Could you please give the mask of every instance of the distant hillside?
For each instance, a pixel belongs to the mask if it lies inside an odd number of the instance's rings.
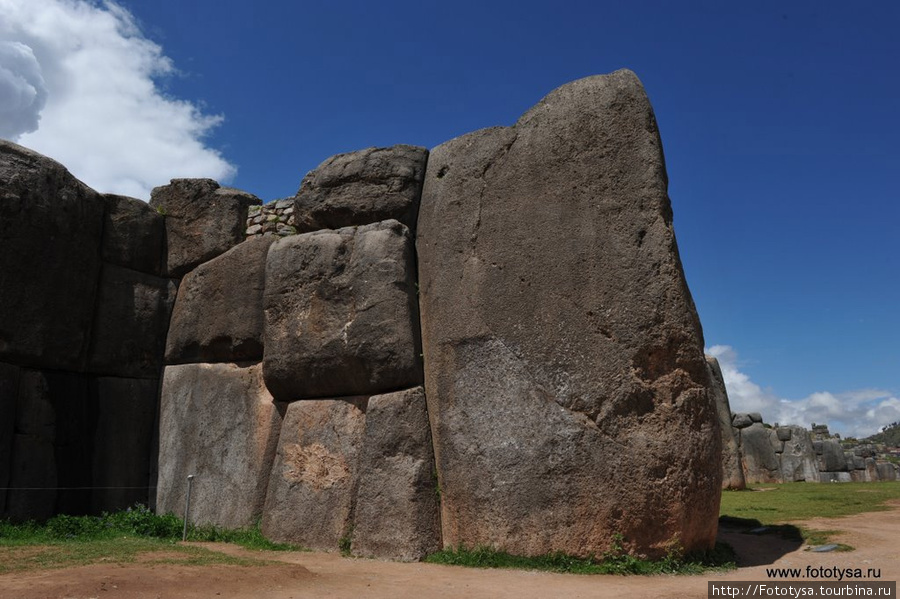
[[[889,446],[900,446],[900,422],[895,422],[885,427],[884,427],[880,433],[868,437],[865,441],[875,443],[882,443]]]

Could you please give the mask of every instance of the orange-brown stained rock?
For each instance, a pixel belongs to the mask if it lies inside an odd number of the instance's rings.
[[[580,555],[599,554],[610,548],[617,533],[632,552],[660,556],[674,546],[702,550],[714,544],[721,481],[719,436],[699,322],[677,253],[663,155],[654,115],[641,84],[630,71],[571,82],[548,95],[512,127],[481,130],[442,144],[430,153],[418,223],[417,249],[426,390],[442,496],[443,545],[491,546],[518,554],[541,554],[557,551]]]
[[[298,401],[288,405],[269,482],[262,522],[262,532],[268,539],[291,543],[314,549],[337,550],[351,532],[358,484],[359,456],[365,430],[366,397]]]

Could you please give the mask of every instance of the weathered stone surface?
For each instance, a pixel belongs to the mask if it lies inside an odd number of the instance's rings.
[[[854,470],[850,472],[851,482],[873,482],[869,480],[868,473],[864,468],[860,470]]]
[[[234,528],[252,525],[262,513],[268,479],[280,428],[280,415],[262,381],[260,365],[241,367],[233,364],[189,364],[165,367],[161,396],[157,512],[173,512],[183,517],[188,475],[194,475],[190,518],[192,522]]]
[[[793,425],[785,427],[779,427],[779,432],[785,429],[790,431],[789,440],[784,442],[784,450],[780,457],[781,461],[781,470],[783,482],[805,481],[814,482],[819,479],[816,458],[809,431],[802,427]]]
[[[30,366],[76,370],[82,363],[87,347],[100,266],[100,243],[104,206],[98,194],[73,177],[62,165],[13,143],[0,140],[0,236],[0,351],[0,360]]]
[[[877,476],[877,480],[882,481],[894,481],[898,479],[898,475],[896,466],[888,462],[881,462],[876,464]]]
[[[9,486],[10,468],[15,429],[16,409],[20,371],[18,367],[0,362],[0,488],[4,489]],[[6,505],[6,491],[0,490],[0,518],[4,517]]]
[[[358,492],[352,542],[352,553],[357,556],[383,558],[405,561],[417,561],[441,548],[440,509],[433,452],[424,392],[421,386],[413,389],[370,398],[366,412],[365,437],[361,458]]]
[[[167,275],[173,277],[180,277],[198,265],[223,253],[243,240],[249,206],[262,204],[261,200],[253,195],[236,189],[220,187],[218,183],[209,179],[173,179],[169,185],[154,188],[151,193],[150,207],[156,209],[165,216],[168,249],[167,264]]]
[[[776,428],[776,435],[778,440],[782,442],[787,442],[791,440],[792,436],[792,428],[789,426],[780,426]]]
[[[166,258],[165,221],[163,216],[145,202],[134,198],[110,194],[104,194],[103,198],[106,208],[104,220],[101,250],[104,262],[158,276],[163,276]]]
[[[275,237],[250,238],[221,255],[197,267],[182,279],[172,316],[166,343],[166,359],[167,363],[259,361],[263,358],[264,313],[263,308],[263,291],[265,284],[266,254]]]
[[[51,438],[55,456],[56,481],[61,488],[57,494],[55,508],[58,513],[84,514],[89,512],[91,478],[92,430],[96,417],[96,403],[91,393],[90,377],[69,373],[50,371],[23,371],[20,383],[20,401],[17,407],[17,422],[18,432],[43,438]],[[34,418],[35,427],[25,426],[25,418],[20,418],[31,411],[26,404],[42,406],[32,414],[41,416],[42,422]]]
[[[58,511],[68,513],[88,513],[90,492],[72,487],[90,487],[90,454],[91,438],[88,433],[95,413],[89,390],[89,378],[73,374],[49,371],[23,370],[20,375],[17,395],[15,421],[15,434],[10,465],[10,487],[25,489],[41,488],[54,489],[46,491],[25,490],[9,491],[7,498],[7,513],[13,520],[45,519]],[[56,487],[69,488],[57,492]]]
[[[759,413],[749,413],[748,416],[753,423],[762,423],[763,421],[762,415]]]
[[[353,521],[358,485],[359,454],[365,432],[365,397],[295,402],[288,405],[269,482],[261,530],[268,539],[296,544],[315,549],[336,551],[344,539],[348,539]]]
[[[146,505],[149,495],[147,488],[151,461],[157,457],[151,454],[151,444],[157,408],[158,379],[134,379],[103,377],[97,379],[93,386],[93,393],[97,399],[97,417],[94,426],[92,461],[92,481],[91,512],[96,514],[125,509],[139,502]]]
[[[865,458],[877,456],[878,452],[876,446],[872,444],[867,443],[856,446],[853,450],[854,455],[859,456]]]
[[[866,467],[867,479],[870,481],[877,481],[878,479],[877,461],[873,458],[866,458]]]
[[[57,482],[55,452],[51,440],[35,435],[15,434],[13,442],[10,481],[10,487],[29,490],[9,491],[7,495],[6,516],[14,522],[20,522],[30,520],[45,520],[55,514]]]
[[[733,415],[732,420],[732,425],[734,428],[741,429],[751,426],[753,422],[750,418],[749,414],[743,413],[738,413]]]
[[[419,214],[417,239],[427,397],[442,493],[442,524],[444,546],[489,545],[519,554],[542,554],[558,550],[577,555],[599,554],[609,548],[616,532],[624,535],[628,550],[658,556],[676,539],[688,550],[713,546],[721,484],[720,438],[703,349],[702,333],[677,252],[660,141],[652,110],[637,77],[626,70],[586,79],[558,88],[523,116],[514,127],[481,130],[447,142],[431,151]]]
[[[368,224],[391,219],[398,220],[414,232],[428,152],[425,148],[405,145],[398,145],[386,148],[371,148],[333,156],[306,175],[296,196],[294,214],[297,230],[302,233],[322,229],[335,229],[350,226]]]
[[[767,428],[760,423],[756,422],[748,427],[739,430],[740,437],[741,453],[746,482],[749,484],[781,482],[781,468],[773,440],[777,441],[774,430]]]
[[[271,245],[267,259],[264,301],[266,323],[265,330],[264,371],[266,383],[275,398],[281,401],[309,398],[365,395],[415,386],[422,382],[413,246],[408,230],[397,221],[385,221],[356,228],[320,231],[284,238]]]
[[[821,441],[821,451],[817,450],[818,458],[818,466],[820,471],[825,472],[847,471],[848,469],[842,446],[838,440],[834,439],[826,439]]]
[[[125,377],[159,378],[165,350],[165,338],[177,288],[171,280],[112,265],[104,264],[102,272],[87,369],[97,373]]]
[[[726,388],[720,366],[717,359],[711,356],[706,356],[711,382],[711,391],[716,407],[722,440],[722,489],[740,490],[746,487],[743,470],[741,463],[739,442],[732,424],[731,411]]]

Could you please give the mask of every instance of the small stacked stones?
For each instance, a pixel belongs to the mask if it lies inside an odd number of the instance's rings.
[[[294,197],[273,201],[261,206],[251,206],[248,213],[246,235],[249,237],[270,234],[281,236],[292,235],[298,233],[294,224]]]

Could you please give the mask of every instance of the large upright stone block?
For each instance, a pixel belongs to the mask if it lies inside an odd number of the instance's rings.
[[[706,356],[712,385],[711,389],[715,403],[718,417],[722,441],[722,458],[721,462],[723,478],[722,485],[724,489],[740,490],[746,487],[744,473],[741,463],[740,448],[736,432],[732,424],[731,410],[723,375],[717,359],[711,356]]]
[[[878,481],[894,481],[898,479],[898,470],[895,465],[889,462],[881,462],[876,464],[877,478]]]
[[[15,430],[16,409],[20,371],[18,367],[0,362],[0,488],[4,489],[9,486],[10,469]],[[0,518],[4,517],[6,506],[6,490],[0,490]]]
[[[818,465],[820,472],[829,472],[848,471],[848,467],[842,446],[837,439],[824,439],[816,444],[817,446],[816,452],[818,457]]]
[[[244,239],[249,206],[262,204],[261,200],[253,195],[236,189],[220,187],[218,183],[210,179],[174,179],[167,185],[152,189],[149,205],[165,216],[168,251],[167,262],[167,275],[173,277],[180,277],[198,265],[223,253]]]
[[[399,222],[391,220],[359,227],[320,231],[283,238],[270,246],[267,261],[264,300],[266,324],[265,329],[264,370],[266,385],[278,401],[292,401],[297,399],[365,395],[415,386],[422,382],[413,246],[408,229]]]
[[[148,481],[150,474],[152,454],[152,442],[157,409],[158,379],[137,379],[102,377],[93,382],[92,390],[97,402],[97,417],[93,426],[92,477],[91,512],[97,514],[125,509],[137,503],[147,504],[149,497]]]
[[[98,194],[76,179],[60,164],[11,142],[0,140],[0,289],[0,360],[36,367],[76,370],[82,365],[87,347],[100,267],[100,242],[104,211],[103,201]]]
[[[417,241],[426,390],[442,493],[442,524],[444,546],[491,546],[530,556],[557,551],[580,555],[599,554],[608,549],[617,532],[625,536],[627,549],[650,555],[663,555],[676,540],[686,550],[710,548],[715,541],[721,481],[720,440],[703,348],[702,332],[677,253],[661,145],[652,109],[637,78],[627,70],[570,83],[553,92],[510,127],[481,130],[444,143],[430,153],[418,222]]]
[[[262,532],[269,539],[297,544],[309,548],[335,551],[341,546],[342,539],[349,538],[353,521],[359,478],[359,455],[365,432],[366,397],[294,402],[288,406],[280,436],[275,462],[271,472],[262,522]]]
[[[45,519],[58,512],[81,514],[90,510],[90,492],[84,489],[91,486],[91,455],[92,437],[90,433],[95,417],[95,404],[90,393],[89,378],[80,375],[50,371],[22,370],[18,387],[9,486],[18,490],[10,490],[7,496],[7,515],[14,520]]]
[[[420,560],[441,548],[440,508],[433,452],[424,392],[421,386],[413,389],[371,397],[366,411],[365,436],[360,462],[359,488],[353,529],[352,552],[357,556],[408,561]]]
[[[323,229],[334,229],[350,226],[368,224],[395,218],[414,232],[428,152],[425,148],[406,145],[397,145],[386,148],[371,148],[337,155],[328,159],[304,177],[296,197],[294,216],[297,229],[300,233]]]
[[[106,193],[103,197],[106,206],[101,251],[104,262],[150,274],[160,276],[164,274],[166,255],[166,234],[164,217],[145,202],[134,198]]]
[[[263,308],[266,256],[270,245],[275,239],[272,235],[248,239],[219,256],[197,267],[182,279],[170,324],[166,344],[166,359],[167,363],[260,361],[263,356],[264,314]]]
[[[780,457],[782,477],[783,482],[797,482],[801,481],[816,482],[820,479],[816,457],[809,431],[801,426],[790,425],[778,430],[786,429],[790,431],[790,438],[784,441],[784,450]]]
[[[747,484],[783,482],[779,457],[775,451],[776,445],[781,446],[777,439],[775,429],[766,428],[762,423],[754,423],[750,426],[740,430],[740,439],[742,462]]]
[[[262,513],[269,474],[279,433],[281,417],[263,383],[260,365],[242,367],[232,364],[187,364],[166,367],[161,393],[157,513],[173,512],[183,517],[188,475],[195,475],[192,493],[191,521],[230,528],[251,526]]]
[[[159,378],[165,351],[165,338],[177,290],[176,284],[172,280],[105,263],[102,272],[88,360],[88,369],[99,374],[127,377]]]

